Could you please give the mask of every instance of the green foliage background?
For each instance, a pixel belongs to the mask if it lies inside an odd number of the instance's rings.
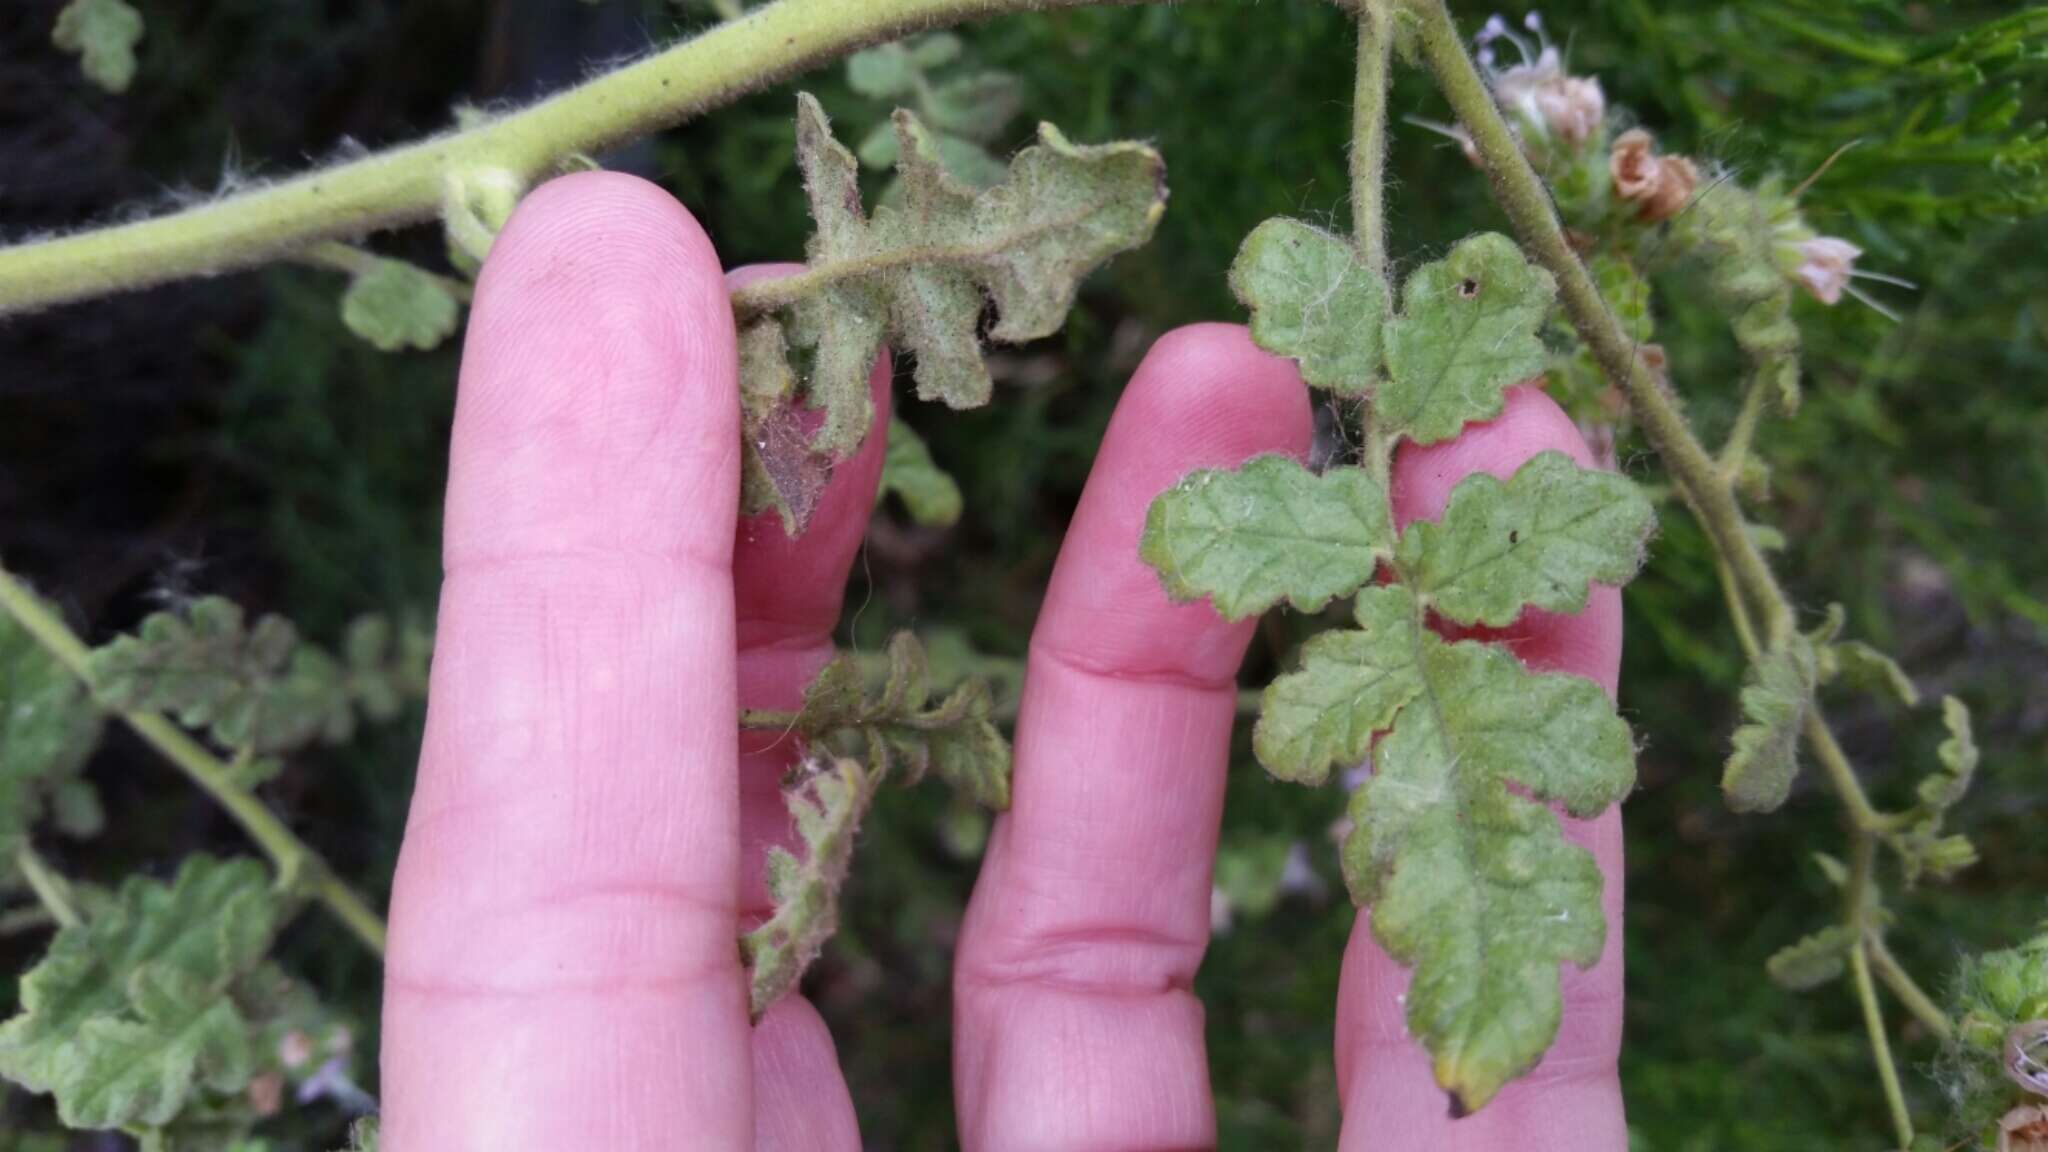
[[[1904,900],[1908,919],[1935,926],[1899,941],[1909,968],[1943,973],[1960,953],[2012,944],[2048,913],[2048,862],[2037,833],[2048,805],[2048,318],[2048,150],[2024,126],[2048,116],[2048,10],[1996,3],[1578,0],[1542,12],[1572,59],[1674,150],[1801,179],[1841,145],[1861,139],[1804,197],[1810,221],[1867,249],[1862,266],[1918,280],[1918,292],[1879,289],[1903,314],[1896,325],[1859,306],[1797,305],[1808,346],[1806,409],[1760,434],[1775,490],[1760,514],[1792,541],[1779,564],[1804,607],[1845,602],[1861,635],[1889,645],[1923,687],[1962,695],[1976,709],[1986,773],[1959,816],[1986,858],[1951,888]],[[438,505],[457,353],[382,355],[342,329],[333,274],[286,268],[63,310],[0,327],[0,550],[101,638],[136,621],[159,590],[226,593],[328,642],[358,612],[430,621],[438,579]],[[1243,235],[1269,215],[1342,219],[1352,50],[1344,15],[1310,0],[1217,2],[1002,19],[967,32],[969,59],[1023,76],[1029,96],[1002,150],[1029,142],[1032,118],[1055,120],[1076,140],[1148,137],[1167,157],[1173,198],[1154,243],[1091,282],[1064,334],[997,358],[997,403],[979,412],[907,411],[967,498],[962,524],[937,534],[885,513],[848,592],[847,640],[875,650],[893,627],[958,628],[984,652],[1021,655],[1062,530],[1122,381],[1151,337],[1179,322],[1239,318],[1223,277]],[[1623,708],[1646,741],[1628,825],[1628,1012],[1623,1074],[1636,1146],[1653,1150],[1879,1148],[1888,1129],[1851,1001],[1837,988],[1795,997],[1763,980],[1764,957],[1812,927],[1832,899],[1807,852],[1833,846],[1834,804],[1805,790],[1776,818],[1742,820],[1724,812],[1716,787],[1741,667],[1701,535],[1672,508],[1629,604]],[[46,41],[56,2],[16,5],[0,19],[0,52],[14,69],[0,149],[19,173],[0,189],[0,229],[71,227],[177,187],[293,169],[349,136],[380,145],[441,126],[457,99],[522,98],[713,18],[666,2],[502,0],[157,3],[134,86],[119,99],[86,88]],[[835,1030],[872,1147],[949,1148],[948,949],[976,868],[943,795],[926,790],[886,796],[858,846],[844,930],[811,982]],[[1350,914],[1339,896],[1241,912],[1200,973],[1226,1149],[1332,1148],[1337,1128],[1329,1021]],[[790,258],[809,229],[791,159],[792,99],[785,86],[606,160],[657,179],[700,215],[729,263]],[[297,761],[265,794],[350,875],[381,896],[395,858],[417,743],[417,720]],[[91,767],[122,837],[60,851],[67,870],[100,881],[237,841],[225,821],[133,742],[118,735]],[[1397,123],[1390,166],[1391,252],[1410,269],[1473,229],[1502,226],[1456,147]],[[1250,870],[1286,837],[1303,839],[1330,893],[1342,894],[1327,828],[1343,798],[1274,784],[1252,763],[1242,724],[1224,850]],[[1665,286],[1659,327],[1690,413],[1710,433],[1726,426],[1738,402],[1736,353],[1681,272]],[[1937,721],[1862,702],[1839,711],[1840,731],[1880,799],[1905,795],[1939,737]],[[287,959],[373,1026],[378,970],[330,925],[306,916],[286,936]],[[836,67],[804,80],[854,138],[886,110],[851,93]],[[1269,679],[1306,623],[1279,617],[1254,644],[1247,681]],[[1391,100],[1396,115],[1445,116],[1424,80],[1404,75]],[[19,971],[40,942],[0,938],[0,974]],[[391,250],[434,260],[439,238],[422,230]],[[1908,1029],[1901,1058],[1924,1068],[1935,1049]],[[15,1095],[0,1116],[41,1124],[41,1107]],[[1916,1110],[1936,1114],[1935,1088],[1914,1078]]]

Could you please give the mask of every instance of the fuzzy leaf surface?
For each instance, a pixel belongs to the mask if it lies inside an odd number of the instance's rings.
[[[1387,302],[1387,288],[1381,276],[1366,266],[1355,246],[1348,240],[1287,217],[1265,220],[1246,237],[1229,272],[1232,293],[1251,311],[1250,330],[1254,342],[1267,351],[1297,360],[1307,385],[1347,395],[1360,395],[1373,388],[1381,362],[1381,324]]]
[[[1529,605],[1550,612],[1576,613],[1584,608],[1592,581],[1618,586],[1632,579],[1643,561],[1645,546],[1655,522],[1653,507],[1635,484],[1618,474],[1580,468],[1562,452],[1548,451],[1531,458],[1505,483],[1486,473],[1474,473],[1457,484],[1439,521],[1411,524],[1399,542],[1400,570],[1430,606],[1458,623],[1505,627]]]
[[[843,655],[828,663],[806,688],[793,730],[803,736],[811,750],[784,791],[805,852],[800,856],[775,847],[768,852],[768,883],[775,910],[767,921],[742,937],[742,950],[751,969],[751,999],[755,1018],[796,984],[836,930],[838,900],[858,827],[885,778],[901,769],[912,783],[931,770],[980,804],[1000,811],[1010,803],[1011,748],[990,718],[991,696],[986,682],[966,679],[940,700],[931,700],[932,678],[923,646],[909,632],[898,632],[889,643],[886,675],[878,686],[866,683],[857,659]]]
[[[812,445],[835,459],[850,454],[864,436],[873,413],[866,385],[875,354],[888,338],[913,352],[918,395],[962,409],[986,404],[992,387],[976,337],[985,302],[993,301],[998,316],[989,333],[997,341],[1018,342],[1049,335],[1063,323],[1081,278],[1103,261],[1148,239],[1164,207],[1163,163],[1156,152],[1140,143],[1076,146],[1050,125],[1041,125],[1038,144],[1015,156],[1003,182],[978,190],[949,174],[934,136],[915,115],[899,109],[895,119],[902,201],[864,214],[858,188],[858,161],[836,138],[816,100],[800,94],[796,147],[815,226],[808,261],[822,286],[792,306],[787,332],[792,346],[810,356],[802,384],[807,403],[827,413]]]
[[[741,938],[742,953],[750,969],[750,1008],[756,1020],[777,1000],[794,989],[837,928],[838,894],[845,881],[856,833],[880,782],[880,774],[868,771],[852,758],[806,763],[784,794],[804,849],[801,858],[778,847],[769,849],[768,887],[775,909],[770,918]]]
[[[1831,644],[1818,651],[1818,679],[1823,684],[1839,679],[1847,686],[1866,692],[1889,697],[1908,707],[1916,707],[1920,699],[1918,688],[1895,659],[1878,649],[1862,641],[1845,641]]]
[[[1392,557],[1395,541],[1386,495],[1364,469],[1340,468],[1318,475],[1288,457],[1273,455],[1256,457],[1235,470],[1197,470],[1153,500],[1140,543],[1140,556],[1158,572],[1167,591],[1175,601],[1209,597],[1220,614],[1232,621],[1260,613],[1285,600],[1300,611],[1316,611],[1335,597],[1350,594],[1370,581],[1379,563]]]
[[[93,651],[88,661],[96,691],[112,708],[168,712],[188,727],[207,730],[221,745],[262,756],[289,751],[317,740],[337,743],[353,734],[358,709],[374,718],[390,718],[404,698],[424,694],[428,641],[411,631],[399,636],[388,623],[368,616],[357,622],[344,659],[301,640],[292,624],[273,614],[249,624],[239,606],[221,597],[204,597],[176,610],[150,614],[133,634],[121,636]]]
[[[1355,901],[1371,905],[1372,932],[1393,957],[1415,970],[1406,1005],[1407,1028],[1432,1052],[1436,1078],[1466,1112],[1482,1107],[1505,1083],[1532,1067],[1555,1036],[1561,1016],[1558,964],[1592,965],[1603,948],[1607,928],[1600,907],[1601,875],[1591,855],[1566,841],[1546,801],[1588,818],[1625,796],[1635,779],[1630,733],[1597,685],[1576,677],[1532,673],[1501,648],[1472,642],[1448,643],[1412,624],[1424,690],[1399,711],[1374,757],[1374,774],[1352,796],[1353,829],[1343,848],[1344,871]]]
[[[1418,268],[1403,285],[1400,314],[1386,323],[1384,339],[1388,378],[1376,398],[1376,413],[1386,433],[1428,443],[1451,438],[1468,422],[1488,420],[1501,414],[1505,389],[1541,373],[1547,360],[1539,332],[1555,296],[1555,282],[1547,271],[1528,262],[1512,239],[1488,232],[1462,240],[1445,259]]]
[[[813,450],[797,400],[798,381],[789,364],[784,326],[772,317],[760,319],[739,332],[738,349],[742,429],[741,512],[747,516],[776,511],[787,534],[797,535],[807,523],[830,476],[830,458]]]
[[[1893,839],[1894,848],[1900,853],[1909,886],[1928,876],[1942,880],[1975,863],[1979,855],[1967,836],[1942,834],[1948,813],[1968,793],[1981,757],[1974,740],[1970,710],[1963,702],[1951,695],[1943,698],[1943,719],[1949,735],[1936,749],[1941,769],[1922,779],[1916,790],[1919,801],[1912,823]]]
[[[251,1069],[244,1021],[229,995],[233,983],[259,966],[276,930],[280,909],[264,868],[251,860],[221,861],[199,855],[188,859],[171,884],[134,876],[81,926],[61,929],[43,959],[21,981],[21,1013],[0,1026],[0,1075],[32,1091],[54,1093],[63,1121],[75,1127],[161,1125],[175,1117],[199,1086],[237,1091]]]
[[[76,678],[8,615],[0,612],[0,860],[11,857],[14,846],[45,813],[54,811],[68,831],[90,832],[98,806],[96,795],[79,773],[98,743],[104,726],[101,711]]]
[[[1374,735],[1390,726],[1396,713],[1423,689],[1414,631],[1415,605],[1412,595],[1401,587],[1372,587],[1359,592],[1356,605],[1357,628],[1320,632],[1302,647],[1300,670],[1277,677],[1265,690],[1254,734],[1254,750],[1262,765],[1279,779],[1314,785],[1323,783],[1332,767],[1357,764],[1368,756]]]
[[[459,302],[438,277],[403,261],[381,258],[370,270],[354,277],[341,299],[342,318],[350,331],[383,352],[396,352],[409,347],[423,351],[436,347],[455,331],[459,318]]]
[[[1810,641],[1796,635],[1786,644],[1766,652],[1753,667],[1740,694],[1744,721],[1733,736],[1733,748],[1724,768],[1722,789],[1728,806],[1736,812],[1770,812],[1785,803],[1797,774],[1800,731],[1811,704],[1816,677],[1815,659]]]
[[[60,50],[80,56],[82,70],[88,79],[108,92],[123,93],[132,81],[137,68],[135,47],[145,33],[144,21],[139,12],[124,0],[71,0],[59,14],[51,40]]]
[[[1766,962],[1767,973],[1776,984],[1791,991],[1805,991],[1818,987],[1839,977],[1844,971],[1848,954],[1855,942],[1854,934],[1844,925],[1832,925],[1776,952]]]

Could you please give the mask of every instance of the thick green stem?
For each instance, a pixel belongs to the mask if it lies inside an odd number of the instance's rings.
[[[1480,156],[1496,196],[1529,253],[1555,276],[1566,312],[1608,379],[1627,394],[1641,429],[1664,462],[1679,492],[1695,513],[1755,614],[1759,638],[1767,647],[1785,641],[1797,625],[1792,604],[1751,537],[1731,483],[1697,439],[1664,382],[1637,354],[1637,348],[1606,304],[1588,270],[1568,244],[1543,181],[1530,164],[1465,49],[1443,0],[1408,0],[1420,20],[1420,42],[1423,56]],[[1818,761],[1859,828],[1878,831],[1892,821],[1871,807],[1816,704],[1810,708],[1805,733]]]
[[[385,924],[365,900],[336,875],[321,856],[302,841],[256,797],[237,782],[229,766],[163,716],[152,712],[118,711],[119,718],[202,789],[214,798],[274,862],[286,886],[315,898],[378,956],[384,955]],[[88,646],[10,574],[0,568],[0,607],[84,684],[91,688]]]
[[[531,183],[571,153],[595,153],[678,123],[817,64],[877,42],[990,14],[1100,4],[1119,0],[781,0],[709,29],[704,34],[555,95],[524,110],[457,131],[199,205],[164,217],[0,249],[0,315],[238,268],[297,252],[321,240],[360,236],[369,231],[432,218],[440,212],[449,182],[473,171],[502,171]]]
[[[15,864],[31,890],[56,924],[63,928],[78,927],[83,921],[72,899],[67,883],[25,842],[15,850]]]
[[[1352,138],[1349,153],[1350,195],[1355,236],[1365,264],[1384,279],[1387,271],[1384,208],[1384,163],[1386,151],[1386,112],[1393,40],[1392,24],[1385,0],[1360,0],[1357,10],[1358,37]]]

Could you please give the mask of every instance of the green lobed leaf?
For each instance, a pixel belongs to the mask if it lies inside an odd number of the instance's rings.
[[[379,258],[370,269],[353,277],[341,300],[341,315],[350,331],[383,352],[396,352],[408,347],[424,351],[436,347],[455,331],[461,310],[458,301],[441,279],[404,261]]]
[[[84,1022],[75,1041],[75,1063],[58,1089],[61,1117],[72,1126],[97,1129],[137,1124],[160,1125],[175,1119],[199,1085],[218,1092],[237,1092],[250,1081],[254,1060],[246,1022],[231,1001],[206,984],[176,970],[138,970],[129,987],[134,1017],[98,1017]]]
[[[1629,732],[1597,685],[1573,676],[1533,674],[1499,647],[1471,642],[1447,644],[1413,623],[1424,690],[1398,712],[1374,756],[1374,773],[1352,796],[1353,829],[1342,848],[1346,879],[1357,902],[1371,905],[1372,932],[1394,958],[1415,969],[1406,1004],[1407,1027],[1432,1053],[1437,1081],[1455,1096],[1454,1112],[1476,1111],[1510,1080],[1533,1067],[1554,1037],[1561,1017],[1558,964],[1591,966],[1605,942],[1600,873],[1590,853],[1565,841],[1548,801],[1583,819],[1622,799],[1634,782],[1633,748]]]
[[[910,50],[902,43],[885,43],[855,53],[846,60],[847,83],[857,93],[875,99],[888,99],[908,94],[913,91],[923,70],[913,60]]]
[[[108,92],[123,93],[132,81],[137,68],[135,47],[144,34],[144,21],[139,12],[124,0],[72,0],[59,12],[51,40],[60,50],[81,56],[81,69],[88,79]]]
[[[81,926],[62,928],[39,964],[21,979],[21,1013],[0,1026],[0,1075],[34,1092],[53,1093],[64,1123],[77,1128],[168,1124],[201,1087],[236,1092],[250,1075],[246,1025],[230,994],[235,981],[260,965],[282,914],[265,869],[252,860],[221,861],[199,855],[187,859],[172,884],[134,876]]]
[[[1844,971],[1848,954],[1855,942],[1855,934],[1844,925],[1832,925],[1776,952],[1766,962],[1766,971],[1774,983],[1791,991],[1810,990],[1837,979]]]
[[[903,202],[862,213],[855,156],[833,138],[823,111],[810,95],[799,95],[797,149],[816,228],[809,249],[810,271],[823,285],[791,306],[787,327],[790,345],[809,356],[801,381],[805,402],[827,414],[812,443],[818,451],[842,459],[859,445],[873,416],[867,376],[885,337],[913,352],[918,396],[962,409],[982,405],[992,389],[976,336],[986,300],[998,313],[989,335],[998,341],[1016,342],[1048,336],[1064,322],[1081,277],[1111,256],[1147,240],[1164,208],[1163,164],[1155,150],[1133,143],[1077,147],[1050,125],[1041,125],[1039,144],[1016,155],[1002,183],[980,191],[949,174],[934,136],[913,114],[899,110],[895,118]]]
[[[1375,415],[1385,433],[1429,444],[1456,435],[1467,422],[1493,419],[1503,410],[1505,389],[1541,374],[1547,357],[1539,333],[1556,292],[1549,272],[1528,262],[1512,239],[1488,232],[1462,240],[1445,259],[1418,268],[1403,285],[1400,314],[1387,322],[1383,335],[1388,378],[1375,399]]]
[[[1965,835],[1942,835],[1948,811],[1968,793],[1980,760],[1973,736],[1970,710],[1963,702],[1952,696],[1943,697],[1943,720],[1949,734],[1936,751],[1942,769],[1925,777],[1916,788],[1919,803],[1907,828],[1892,838],[1893,847],[1900,853],[1909,887],[1928,875],[1942,881],[1978,861],[1977,849]]]
[[[887,448],[877,494],[878,503],[892,493],[899,498],[915,523],[925,527],[949,527],[958,522],[963,508],[963,498],[957,483],[933,459],[926,444],[913,428],[899,418],[892,418],[889,426]]]
[[[240,607],[221,597],[204,597],[180,608],[147,616],[134,634],[121,636],[90,653],[89,668],[99,698],[115,709],[167,712],[189,727],[205,729],[223,745],[259,757],[295,749],[316,740],[339,742],[353,734],[358,708],[371,717],[390,717],[404,698],[423,694],[426,684],[427,640],[414,632],[398,637],[387,621],[358,620],[346,662],[319,647],[302,642],[290,622],[270,614],[249,625]]]
[[[1733,748],[1724,768],[1722,789],[1728,806],[1737,813],[1770,812],[1785,803],[1797,774],[1800,732],[1812,700],[1816,676],[1813,646],[1804,636],[1795,636],[1785,644],[1766,652],[1751,669],[1740,695],[1744,720],[1733,736]]]
[[[98,829],[98,796],[79,773],[98,744],[104,726],[101,711],[75,676],[5,612],[0,612],[0,859],[11,858],[14,846],[47,812],[69,833],[88,836]]]
[[[1552,612],[1575,613],[1584,609],[1592,581],[1618,586],[1632,579],[1643,561],[1645,546],[1655,524],[1654,508],[1636,485],[1619,474],[1580,468],[1562,452],[1546,451],[1525,462],[1505,484],[1487,473],[1474,473],[1457,484],[1439,521],[1412,523],[1402,534],[1398,553],[1401,572],[1430,607],[1461,624],[1508,625],[1530,606]]]
[[[1016,117],[1023,107],[1024,91],[1020,78],[1004,72],[979,72],[955,77],[935,86],[922,114],[935,131],[946,136],[976,143],[991,143]]]
[[[1888,696],[1909,707],[1917,706],[1920,699],[1917,687],[1899,664],[1889,655],[1866,643],[1858,641],[1825,642],[1816,648],[1818,684],[1826,684],[1839,680],[1849,687],[1872,694]]]
[[[1292,219],[1275,217],[1262,223],[1246,237],[1231,267],[1228,281],[1235,296],[1251,311],[1250,332],[1254,342],[1267,351],[1297,360],[1307,385],[1347,395],[1362,395],[1375,387],[1381,362],[1381,322],[1387,307],[1388,290],[1380,274],[1366,266],[1356,247],[1348,240]]]
[[[1334,597],[1350,594],[1371,580],[1378,565],[1393,556],[1394,538],[1386,495],[1363,469],[1341,468],[1318,475],[1288,457],[1269,455],[1252,459],[1234,471],[1198,469],[1152,502],[1140,542],[1140,556],[1158,572],[1168,594],[1178,601],[1208,596],[1221,616],[1235,620],[1260,613],[1284,600],[1301,611],[1317,611]]]
[[[1404,587],[1371,587],[1359,592],[1356,604],[1357,629],[1326,631],[1311,638],[1301,649],[1301,670],[1278,677],[1265,689],[1254,733],[1254,751],[1262,765],[1279,779],[1309,784],[1322,784],[1333,766],[1360,764],[1370,753],[1373,736],[1389,726],[1397,712],[1423,690],[1414,632],[1415,602]]]
[[[856,832],[879,784],[881,773],[868,771],[856,760],[840,758],[808,762],[799,767],[797,779],[784,793],[805,852],[800,858],[780,848],[770,848],[767,885],[776,909],[767,920],[741,937],[742,953],[750,969],[750,1007],[757,1020],[769,1006],[796,987],[802,975],[837,929],[837,896],[845,881]]]
[[[940,701],[930,700],[933,677],[922,645],[907,631],[891,637],[884,680],[870,692],[855,658],[844,655],[828,663],[807,687],[793,728],[807,740],[809,754],[784,792],[806,853],[799,857],[776,847],[768,853],[769,890],[776,909],[768,921],[742,937],[742,948],[752,969],[752,1004],[756,1016],[793,987],[836,929],[837,894],[844,881],[854,834],[881,783],[899,767],[913,783],[931,770],[980,804],[1000,811],[1009,805],[1010,747],[990,718],[991,694],[985,681],[963,680]]]

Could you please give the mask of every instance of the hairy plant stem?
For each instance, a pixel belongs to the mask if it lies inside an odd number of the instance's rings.
[[[1356,12],[1358,37],[1352,137],[1349,150],[1350,196],[1355,236],[1365,265],[1384,280],[1387,274],[1384,210],[1384,165],[1386,150],[1386,110],[1394,35],[1386,0],[1359,0]]]
[[[278,870],[280,882],[287,890],[314,898],[380,958],[385,950],[385,924],[369,904],[332,870],[323,858],[294,834],[263,802],[237,782],[232,768],[159,713],[136,711],[115,711],[129,727],[217,801],[270,858]],[[89,647],[54,614],[49,611],[11,574],[0,568],[0,607],[90,690]]]
[[[464,129],[198,205],[166,216],[0,249],[0,315],[238,268],[305,250],[317,241],[344,238],[437,216],[451,183],[474,171],[504,173],[530,184],[572,153],[595,153],[681,122],[824,61],[877,42],[990,14],[1117,3],[1121,0],[778,0],[660,52],[564,91],[523,110]]]
[[[302,264],[343,272],[353,277],[369,274],[388,259],[367,250],[337,241],[322,241],[297,254],[296,259]],[[472,299],[474,287],[466,281],[417,269],[432,279],[454,298],[465,303]]]
[[[1876,844],[1872,837],[1858,837],[1853,847],[1850,882],[1845,889],[1845,915],[1856,937],[1849,954],[1852,988],[1861,1010],[1877,1070],[1901,1152],[1913,1143],[1914,1131],[1893,1056],[1881,1006],[1871,977],[1869,953],[1872,930],[1868,913],[1872,903],[1866,895],[1871,886]]]
[[[1706,530],[1727,583],[1730,610],[1748,649],[1785,643],[1797,627],[1793,606],[1751,537],[1731,475],[1701,445],[1664,382],[1643,362],[1586,268],[1567,242],[1547,189],[1525,155],[1469,55],[1444,0],[1402,0],[1417,18],[1421,54],[1480,156],[1495,196],[1529,253],[1555,276],[1566,312],[1610,382],[1627,394],[1642,431],[1663,460],[1680,494]],[[1864,916],[1874,882],[1870,874],[1879,836],[1899,826],[1904,818],[1874,809],[1815,701],[1810,703],[1802,732],[1833,791],[1843,804],[1855,863],[1845,897],[1858,942],[1851,952],[1852,979],[1902,1149],[1912,1141],[1912,1128],[1870,973],[1870,950]],[[1900,987],[1910,988],[1915,1012],[1926,1011],[1946,1029],[1949,1022],[1895,963],[1886,966]],[[1740,429],[1730,460],[1747,451],[1747,433]]]
[[[24,842],[15,850],[15,865],[51,919],[61,928],[74,928],[84,923],[72,899],[66,883],[28,843]]]
[[[1872,930],[1866,936],[1870,963],[1877,978],[1889,988],[1907,1010],[1942,1043],[1952,1040],[1955,1030],[1953,1022],[1925,991],[1920,988],[1890,951],[1879,932]]]

